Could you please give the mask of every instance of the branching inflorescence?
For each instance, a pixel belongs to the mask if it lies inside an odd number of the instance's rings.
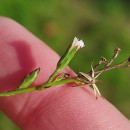
[[[50,87],[62,84],[71,83],[76,83],[76,86],[83,85],[87,84],[88,85],[92,86],[94,90],[94,93],[97,99],[98,94],[100,97],[101,95],[101,94],[96,85],[97,79],[99,75],[106,71],[117,68],[125,68],[130,66],[130,57],[123,61],[117,64],[112,64],[113,62],[117,57],[120,51],[120,48],[116,48],[112,57],[110,60],[106,60],[106,58],[102,57],[100,59],[98,63],[94,66],[91,65],[91,70],[87,73],[81,72],[80,71],[78,75],[74,77],[69,77],[68,75],[70,74],[62,74],[58,76],[57,76],[61,70],[63,70],[69,63],[75,54],[80,48],[84,47],[84,42],[81,40],[79,40],[75,37],[72,43],[69,47],[65,52],[58,62],[55,70],[46,82],[38,86],[30,87],[29,86],[34,82],[37,77],[40,70],[40,68],[38,68],[33,71],[26,76],[22,81],[18,88],[14,90],[3,92],[0,93],[0,96],[9,96],[31,91],[38,90],[43,90]],[[102,67],[98,67],[102,65],[104,67],[100,68]]]

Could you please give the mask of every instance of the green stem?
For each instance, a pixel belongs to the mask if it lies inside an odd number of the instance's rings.
[[[0,97],[5,96],[9,96],[23,93],[32,91],[36,90],[37,87],[32,87],[30,88],[26,88],[13,90],[12,91],[2,92],[0,93]]]
[[[73,82],[77,83],[77,81],[78,81],[76,77],[72,77],[74,78],[61,79],[63,80],[51,82],[47,82],[39,86],[38,85],[38,90],[43,90],[41,89],[47,88],[53,86],[60,85],[60,84],[73,83]]]
[[[18,89],[11,91],[4,92],[0,93],[0,96],[7,96],[19,94],[32,91],[37,90],[42,90],[49,87],[58,85],[68,83],[72,83],[73,82],[77,83],[77,80],[79,82],[77,78],[75,77],[71,77],[73,78],[69,78],[58,81],[51,82],[47,82],[39,86],[32,87],[28,88]]]
[[[47,82],[49,83],[52,82],[53,79],[57,74],[60,70],[57,68],[49,78]]]

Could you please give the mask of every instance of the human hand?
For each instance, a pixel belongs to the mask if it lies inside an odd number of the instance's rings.
[[[43,91],[37,91],[6,97],[0,97],[0,110],[2,111],[18,125],[24,130],[111,130],[130,130],[130,124],[129,120],[124,117],[117,109],[104,99],[100,97],[96,100],[92,89],[87,86],[81,87],[71,87],[71,85],[61,85],[63,86],[52,87]],[[41,70],[38,77],[33,85],[37,85],[41,84],[47,80],[54,70],[57,63],[60,57],[48,47],[41,41],[34,36],[19,24],[12,20],[7,18],[1,17],[0,20],[0,91],[12,90],[16,88],[20,83],[21,79],[30,72],[40,66]],[[74,73],[68,68],[64,71],[73,75]]]

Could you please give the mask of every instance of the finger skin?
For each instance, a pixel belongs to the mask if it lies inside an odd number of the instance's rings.
[[[73,87],[70,85],[61,85],[63,86],[58,86],[47,89],[44,91],[37,91],[6,97],[0,97],[0,110],[2,111],[18,125],[24,130],[86,130],[130,130],[130,123],[117,109],[104,99],[99,97],[96,101],[92,89],[87,86],[81,87]],[[33,70],[39,67],[41,68],[41,70],[38,77],[33,85],[37,85],[45,82],[54,70],[58,60],[59,60],[59,56],[46,45],[41,41],[34,36],[24,28],[20,25],[14,21],[8,18],[1,17],[0,20],[0,91],[3,91],[15,89],[19,84],[23,77]],[[68,67],[65,71],[69,73],[74,74]]]

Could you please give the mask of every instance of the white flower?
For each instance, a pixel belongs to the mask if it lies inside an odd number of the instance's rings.
[[[68,66],[69,63],[74,56],[75,54],[78,50],[79,49],[83,47],[84,47],[84,42],[82,40],[78,40],[76,37],[74,38],[72,43],[69,47],[65,52],[58,62],[57,65],[57,67],[53,74],[50,76],[49,81],[50,83],[56,75],[67,66]]]
[[[73,40],[72,46],[74,46],[79,47],[76,49],[83,48],[85,46],[83,40],[79,40],[75,37]]]

